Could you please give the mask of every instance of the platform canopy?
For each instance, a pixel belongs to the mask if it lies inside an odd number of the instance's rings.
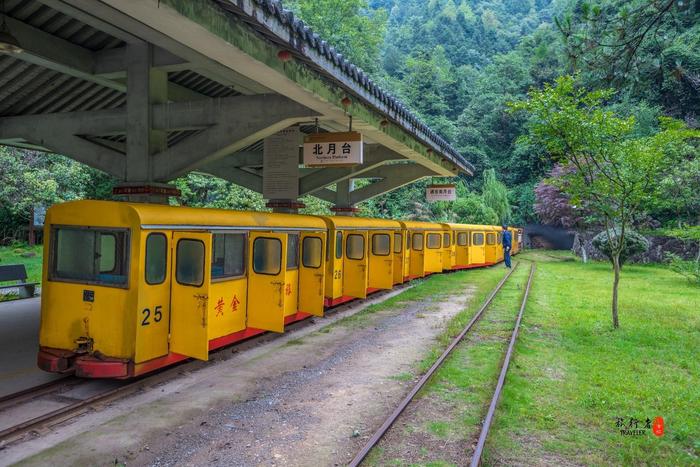
[[[427,176],[454,176],[474,170],[470,163],[430,128],[292,14],[274,0],[4,0],[6,30],[19,44],[17,51],[0,53],[0,144],[59,153],[111,174],[126,185],[164,184],[193,170],[214,175],[261,193],[263,185],[263,139],[296,125],[305,133],[347,131],[352,117],[352,127],[364,137],[364,164],[352,167],[302,168],[298,176],[299,196],[310,194],[342,206],[352,205]],[[373,182],[354,190],[352,179],[369,178]]]

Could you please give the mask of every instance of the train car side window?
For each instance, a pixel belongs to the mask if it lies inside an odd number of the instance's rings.
[[[253,269],[255,273],[267,275],[277,275],[281,272],[282,250],[282,245],[280,240],[275,238],[268,238],[260,237],[255,239],[253,247]]]
[[[472,240],[473,240],[472,245],[475,246],[482,246],[484,243],[484,234],[482,233],[473,233]]]
[[[468,242],[468,236],[466,232],[459,232],[457,236],[457,242],[458,246],[466,246]]]
[[[335,249],[335,255],[336,259],[340,259],[342,258],[343,250],[343,233],[339,231],[340,232],[336,232]]]
[[[346,258],[354,260],[362,260],[364,257],[364,253],[365,247],[364,242],[364,238],[362,235],[354,234],[348,234],[346,241]]]
[[[51,247],[51,266],[49,272],[50,280],[60,280],[120,287],[126,286],[127,282],[128,256],[128,230],[96,229],[84,227],[58,227],[53,229]]]
[[[427,237],[427,247],[430,249],[437,249],[441,247],[440,234],[433,233],[429,233]]]
[[[152,233],[147,236],[146,242],[145,265],[145,282],[150,285],[155,285],[163,283],[166,277],[167,265],[167,239],[165,235],[161,233]]]
[[[406,235],[406,250],[409,250],[411,246],[411,237],[410,233],[406,232],[405,237]]]
[[[412,236],[412,249],[415,251],[422,251],[423,249],[423,240],[424,238],[422,233],[414,233]]]
[[[494,245],[496,242],[496,237],[494,233],[488,233],[486,238],[487,244],[488,245]]]
[[[239,277],[245,275],[245,260],[246,238],[245,234],[238,233],[232,234],[213,234],[211,274],[212,280]]]
[[[398,254],[402,252],[402,238],[400,233],[395,233],[394,236],[394,253]]]
[[[199,240],[189,239],[182,239],[178,241],[177,248],[176,273],[176,279],[179,284],[183,285],[199,287],[203,285],[204,279],[205,246],[203,242]]]
[[[321,265],[322,240],[318,237],[304,237],[302,244],[302,263],[305,268],[319,268]]]
[[[451,235],[448,233],[444,233],[443,236],[443,245],[445,248],[449,248],[451,245]]]
[[[297,269],[299,264],[299,234],[288,234],[287,239],[287,270]]]
[[[391,242],[389,234],[373,234],[372,237],[372,254],[376,256],[388,256],[391,252]]]
[[[497,244],[502,244],[502,234],[500,231],[497,235]]]

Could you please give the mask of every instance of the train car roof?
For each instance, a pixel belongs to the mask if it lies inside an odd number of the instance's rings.
[[[98,212],[98,216],[93,214],[88,225],[114,225],[115,221],[131,227],[134,222],[138,223],[142,229],[151,230],[159,229],[172,230],[214,230],[233,226],[248,227],[266,227],[282,229],[305,229],[326,230],[326,224],[321,218],[314,216],[248,211],[240,211],[221,209],[183,207],[141,203],[132,203],[112,201],[101,201],[84,200],[68,202],[53,206],[49,211],[51,222],[80,225],[87,225],[84,223],[67,222],[62,218],[69,215],[78,222],[82,220],[81,212]],[[110,221],[104,224],[100,222],[103,218]],[[133,215],[132,221],[127,219]]]
[[[445,226],[440,223],[429,222],[415,221],[399,221],[402,226],[406,229],[419,230],[419,229],[428,230],[444,230]]]
[[[492,226],[472,224],[445,223],[447,224],[444,225],[446,225],[453,229],[457,229],[478,230],[491,230]]]
[[[328,226],[340,230],[345,229],[360,230],[397,229],[401,229],[401,223],[397,221],[389,219],[383,219],[367,218],[343,216],[321,216]]]

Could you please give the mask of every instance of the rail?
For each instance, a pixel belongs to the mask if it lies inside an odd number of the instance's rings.
[[[516,263],[514,268],[509,271],[501,280],[492,291],[476,313],[458,336],[456,336],[447,348],[398,406],[374,434],[350,463],[350,467],[355,467],[359,465],[394,423],[420,390],[432,376],[463,338],[480,318],[512,274],[518,267],[519,263]]]
[[[531,266],[527,284],[523,297],[518,315],[498,380],[488,411],[484,421],[477,445],[473,454],[470,466],[477,467],[480,465],[484,447],[490,428],[492,424],[495,412],[505,381],[506,376],[519,330],[531,287],[533,278],[537,266],[534,262]]]

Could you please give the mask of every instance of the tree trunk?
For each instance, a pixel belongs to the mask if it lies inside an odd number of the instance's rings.
[[[28,244],[31,248],[32,247],[36,244],[35,243],[34,220],[34,207],[30,208],[28,230]]]
[[[614,253],[613,256],[614,280],[613,285],[612,308],[613,325],[616,330],[619,327],[618,310],[618,292],[620,277],[620,253]]]
[[[584,264],[588,261],[587,252],[585,246],[585,241],[582,236],[580,232],[577,232],[576,231],[572,249],[575,254],[576,252],[576,246],[578,245],[581,251],[581,257]]]

